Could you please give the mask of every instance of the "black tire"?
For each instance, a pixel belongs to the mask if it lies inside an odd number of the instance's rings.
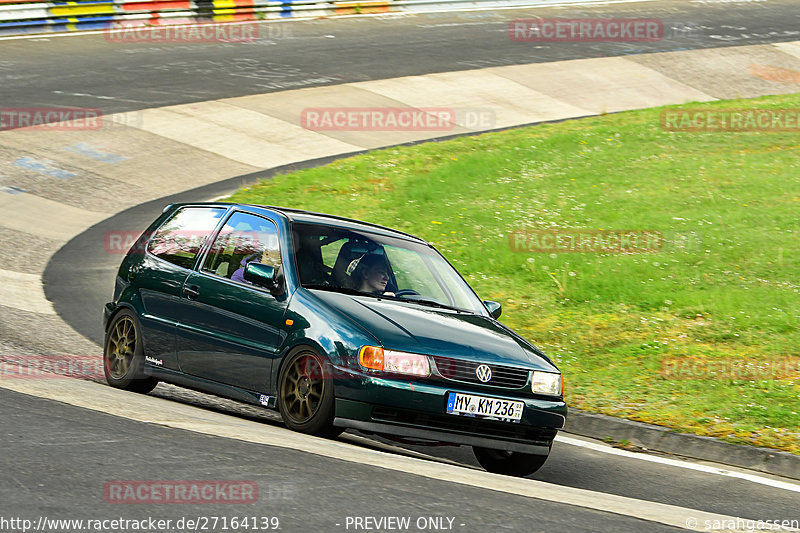
[[[134,313],[127,310],[123,310],[115,315],[106,333],[104,345],[104,372],[108,384],[114,387],[134,392],[145,393],[150,392],[158,383],[157,379],[144,375],[144,360],[141,331],[141,327]]]
[[[519,452],[473,447],[473,452],[476,458],[483,468],[488,471],[494,473],[518,477],[524,477],[534,473],[542,467],[547,459],[549,455],[536,455]]]
[[[335,403],[333,385],[324,359],[312,350],[306,348],[298,350],[288,355],[279,376],[277,404],[280,413],[287,427],[292,430],[321,437],[335,437],[344,430],[333,426]]]

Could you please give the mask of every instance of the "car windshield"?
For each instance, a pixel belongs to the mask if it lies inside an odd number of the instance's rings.
[[[483,304],[452,266],[432,247],[408,240],[364,231],[355,231],[314,224],[294,223],[293,228],[294,254],[301,284],[305,287],[415,301],[421,304],[453,308],[475,313],[487,314]]]

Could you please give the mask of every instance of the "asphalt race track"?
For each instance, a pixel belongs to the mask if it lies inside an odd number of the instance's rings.
[[[527,498],[448,483],[409,474],[385,474],[381,469],[308,454],[300,461],[296,452],[239,441],[209,437],[195,433],[143,424],[68,406],[59,406],[58,417],[53,417],[53,402],[2,390],[2,427],[29,427],[27,431],[5,436],[4,459],[15,464],[14,491],[4,489],[4,514],[13,509],[16,516],[40,516],[79,519],[120,517],[138,519],[149,516],[176,521],[185,516],[277,516],[283,531],[344,531],[347,516],[413,516],[415,521],[423,516],[454,517],[454,531],[488,531],[500,522],[510,531],[528,531],[530,516],[524,510],[532,504]],[[200,479],[252,480],[258,483],[261,502],[257,510],[246,504],[186,505],[152,506],[145,511],[129,505],[110,506],[103,497],[104,484],[110,479]],[[538,527],[556,530],[584,530],[584,526],[592,523],[592,530],[637,530],[641,525],[637,519],[541,501],[537,505]],[[57,455],[69,454],[69,463],[42,461],[42,450],[58,450]],[[660,532],[674,529],[657,524],[647,524],[648,531]]]
[[[411,16],[321,20],[266,24],[257,41],[236,43],[117,43],[100,33],[91,36],[2,41],[0,63],[0,100],[3,106],[71,105],[97,107],[108,113],[306,87],[498,66],[587,58],[788,41],[800,39],[800,13],[794,0],[771,0],[767,2],[690,1],[644,2],[603,6],[423,14]],[[622,43],[539,43],[511,42],[507,24],[513,19],[560,17],[653,18],[664,20],[664,38],[656,42]]]
[[[460,531],[595,531],[730,530],[703,528],[703,513],[756,520],[799,520],[800,485],[781,478],[689,462],[681,465],[638,458],[633,454],[613,455],[601,444],[563,434],[544,468],[526,480],[510,480],[481,471],[468,448],[405,446],[349,433],[332,442],[286,432],[275,413],[163,384],[145,398],[86,382],[70,383],[44,383],[22,394],[14,382],[0,387],[3,461],[0,490],[0,530],[16,530],[1,521],[12,517],[62,519],[155,518],[259,516],[278,517],[282,531],[358,531],[347,517],[442,518],[441,529]],[[273,23],[253,43],[113,43],[101,34],[0,41],[0,106],[86,106],[112,113],[324,85],[518,64],[800,40],[800,9],[795,1],[760,2],[658,2],[492,12],[484,11]],[[119,258],[95,246],[108,228],[137,228],[153,219],[167,202],[219,197],[273,170],[237,177],[132,207],[77,236],[50,259],[49,253],[26,252],[25,261],[44,270],[45,291],[59,315],[74,331],[52,318],[31,323],[28,313],[3,305],[0,323],[0,354],[51,353],[98,354],[102,336],[99,313],[110,292]],[[664,19],[668,28],[664,40],[653,43],[516,43],[508,39],[508,20],[537,16],[647,17]],[[259,484],[258,504],[117,505],[103,496],[109,480],[168,480],[250,480]],[[8,269],[10,251],[0,245],[0,259]],[[78,530],[74,527],[50,527],[51,531]]]

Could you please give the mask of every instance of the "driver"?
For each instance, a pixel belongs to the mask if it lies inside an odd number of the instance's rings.
[[[352,275],[357,291],[386,296],[395,296],[394,292],[385,292],[386,286],[389,280],[389,269],[384,257],[376,254],[366,254],[360,259]]]

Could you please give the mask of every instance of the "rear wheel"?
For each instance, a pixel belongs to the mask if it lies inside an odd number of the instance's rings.
[[[116,315],[107,331],[104,346],[104,371],[108,384],[114,387],[135,392],[146,393],[151,391],[158,384],[157,380],[144,374],[144,358],[140,327],[138,321],[133,313],[127,310],[122,310]]]
[[[292,430],[322,437],[335,437],[344,430],[333,426],[334,410],[334,395],[332,382],[325,369],[325,362],[323,358],[309,349],[302,349],[288,356],[280,374],[277,403],[279,411],[287,427]]]
[[[520,452],[473,447],[473,451],[476,458],[483,468],[489,472],[518,477],[523,477],[532,474],[542,467],[547,459],[548,455],[537,455],[524,453]]]

